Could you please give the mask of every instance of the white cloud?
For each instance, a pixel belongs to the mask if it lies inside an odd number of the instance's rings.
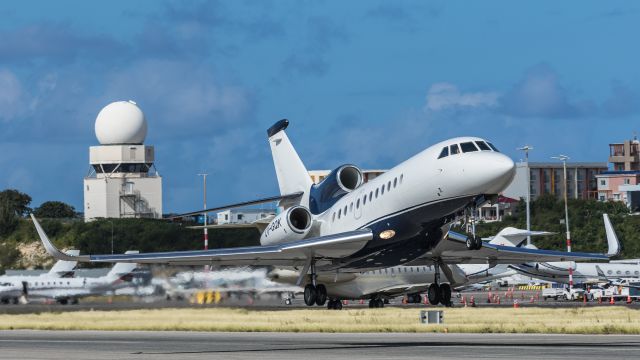
[[[449,83],[436,83],[431,86],[427,93],[426,100],[425,111],[438,111],[455,108],[467,108],[490,107],[494,107],[498,105],[498,101],[500,94],[497,92],[470,92],[464,93],[460,91],[456,85]]]

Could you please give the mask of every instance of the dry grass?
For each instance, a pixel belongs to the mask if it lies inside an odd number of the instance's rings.
[[[564,309],[542,308],[472,308],[444,309],[445,325],[424,325],[419,323],[419,309],[388,308],[384,309],[356,309],[339,311],[319,310],[257,311],[250,310],[221,308],[108,311],[97,311],[8,315],[0,315],[0,329],[81,330],[162,330],[211,331],[235,331],[258,332],[266,331],[285,332],[446,332],[516,333],[624,334],[640,334],[640,311],[623,307],[592,307]]]

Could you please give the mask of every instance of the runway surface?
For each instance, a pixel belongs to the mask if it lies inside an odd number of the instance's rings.
[[[0,359],[204,359],[259,359],[263,360],[288,358],[305,359],[406,359],[510,358],[527,359],[598,359],[602,358],[637,359],[640,353],[640,336],[547,335],[511,334],[332,334],[304,333],[236,333],[162,332],[34,331],[0,331]]]

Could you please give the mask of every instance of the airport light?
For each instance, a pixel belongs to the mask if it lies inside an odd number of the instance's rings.
[[[566,161],[570,158],[565,155],[559,155],[551,158],[562,161],[563,165],[564,187],[564,195],[565,217],[566,231],[567,247],[567,251],[571,253],[571,246],[570,233],[568,212],[567,197],[567,174]],[[569,267],[569,288],[572,289],[573,285],[573,270],[570,262]]]
[[[529,232],[531,231],[530,216],[530,186],[531,188],[530,179],[529,156],[529,151],[534,149],[532,146],[526,145],[517,149],[525,152],[526,166],[526,180],[527,186],[526,209],[526,215],[527,231]],[[531,245],[531,236],[527,234],[527,245]]]

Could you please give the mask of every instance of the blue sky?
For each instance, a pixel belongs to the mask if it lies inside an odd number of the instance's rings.
[[[561,152],[578,161],[607,161],[608,143],[632,138],[640,113],[640,47],[636,46],[640,28],[640,6],[637,2],[555,1],[518,2],[508,1],[459,2],[431,1],[106,1],[28,1],[0,2],[0,148],[0,188],[16,188],[32,195],[34,207],[47,200],[61,200],[82,209],[82,179],[88,171],[88,147],[97,144],[93,129],[95,117],[102,107],[115,100],[136,100],[150,124],[146,143],[156,146],[156,165],[164,179],[164,212],[188,211],[201,207],[201,180],[196,173],[209,171],[209,204],[220,204],[278,193],[265,130],[281,117],[290,119],[289,136],[309,169],[330,169],[347,162],[366,168],[387,168],[441,139],[472,134],[488,138],[515,160],[522,158],[516,148],[526,143],[534,146],[532,161],[544,161]]]

